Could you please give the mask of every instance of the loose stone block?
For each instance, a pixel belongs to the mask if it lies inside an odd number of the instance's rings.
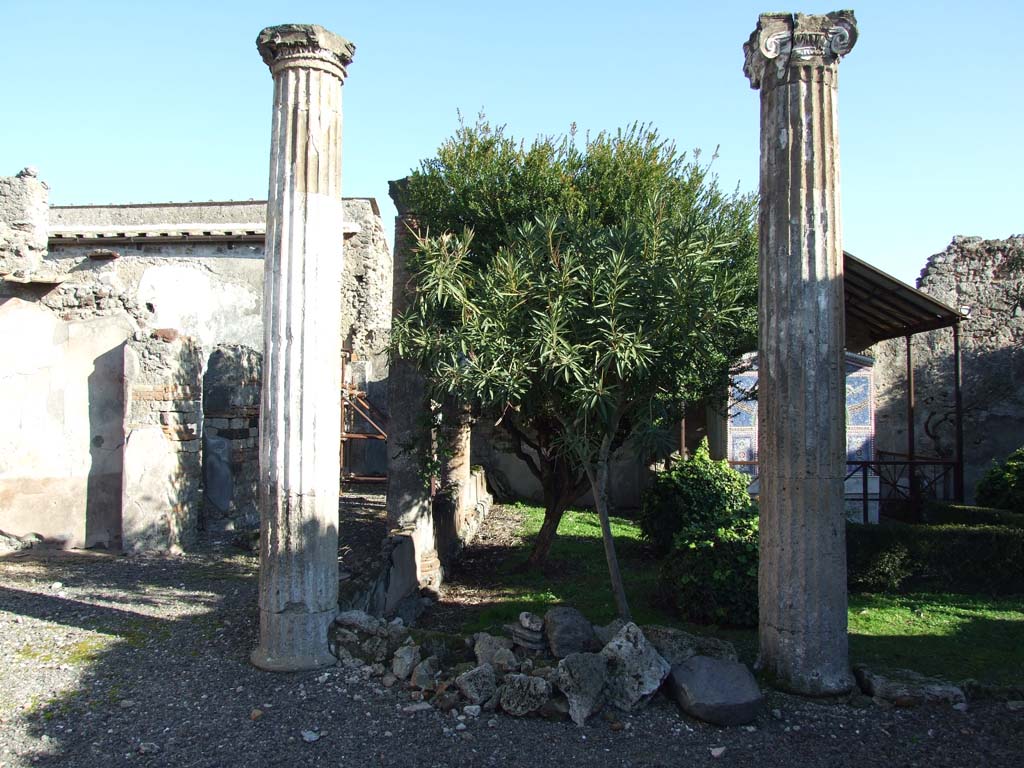
[[[674,698],[683,710],[694,717],[716,725],[725,726],[743,725],[755,721],[762,699],[760,690],[750,670],[738,661],[700,656],[694,656],[681,664],[673,666],[668,680],[668,684]]]

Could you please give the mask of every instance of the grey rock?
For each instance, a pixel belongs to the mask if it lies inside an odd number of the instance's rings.
[[[608,624],[603,626],[597,625],[593,625],[595,636],[602,647],[618,634],[626,622],[617,618],[612,621]]]
[[[897,669],[886,670],[884,674],[872,671],[863,665],[856,665],[853,671],[859,687],[865,694],[901,707],[914,706],[925,703],[944,703],[955,704],[965,702],[966,696],[961,688],[949,682],[924,676],[910,670]]]
[[[515,654],[510,650],[506,648],[499,648],[494,653],[492,657],[492,665],[498,674],[503,674],[510,671],[516,671],[519,666],[519,661]]]
[[[571,654],[560,661],[554,679],[555,684],[567,699],[569,716],[577,726],[583,726],[587,718],[598,711],[604,704],[604,690],[607,680],[608,662],[605,656],[595,653],[578,653]]]
[[[414,645],[404,645],[395,651],[392,662],[392,673],[400,680],[404,680],[408,679],[414,669],[421,661],[419,647]]]
[[[545,613],[544,626],[551,652],[557,658],[563,658],[573,653],[590,652],[598,649],[599,644],[591,624],[578,610],[568,607],[556,607]]]
[[[544,625],[544,620],[539,616],[533,613],[524,611],[519,614],[519,625],[525,629],[534,632],[542,632]]]
[[[543,679],[527,675],[516,674],[506,676],[502,689],[500,700],[501,708],[510,715],[517,716],[523,716],[539,710],[548,700],[551,696],[552,690],[550,683]]]
[[[645,639],[643,633],[637,625],[629,622],[619,632],[601,651],[608,664],[607,682],[605,692],[609,704],[625,711],[631,711],[646,702],[658,689],[671,670],[670,666]]]
[[[426,608],[426,606],[417,592],[413,592],[400,600],[394,610],[397,618],[401,618],[405,626],[415,626],[415,622],[423,613]]]
[[[480,716],[482,710],[480,704],[470,704],[463,707],[463,712],[467,717],[476,718]]]
[[[488,712],[492,712],[496,711],[500,703],[501,696],[505,686],[498,686],[496,689],[494,694],[482,704],[482,710]]]
[[[467,700],[472,704],[482,704],[493,696],[496,690],[496,679],[493,667],[489,664],[483,664],[460,675],[455,680],[455,685]]]
[[[304,742],[308,743],[312,743],[317,741],[321,738],[321,734],[319,732],[310,730],[303,730],[301,733]]]
[[[343,627],[335,627],[332,634],[332,641],[330,645],[333,654],[338,658],[342,660],[347,660],[356,657],[361,657],[362,653],[362,644],[359,636],[350,630]]]
[[[361,610],[348,610],[339,613],[335,619],[335,624],[342,627],[372,635],[380,634],[383,627],[383,622]]]
[[[673,666],[669,679],[669,688],[677,703],[687,714],[715,725],[726,726],[743,725],[755,721],[762,699],[761,692],[750,670],[738,661],[701,656],[693,656],[684,662]]]
[[[570,718],[570,707],[566,697],[557,691],[536,711],[540,717],[551,720],[564,720]]]
[[[437,681],[437,677],[440,671],[440,664],[437,656],[429,656],[414,667],[410,676],[410,682],[413,686],[422,690],[433,691],[436,687]]]
[[[542,631],[537,631],[528,629],[517,623],[506,627],[511,635],[515,647],[520,647],[526,650],[534,652],[540,652],[547,651],[548,647]]]
[[[387,639],[382,637],[373,636],[366,639],[361,645],[362,657],[365,661],[377,663],[382,662],[387,658],[389,647]]]
[[[495,654],[502,649],[509,651],[512,649],[512,641],[506,638],[493,636],[487,633],[479,633],[474,636],[474,651],[478,664],[493,664]]]
[[[420,712],[429,711],[433,710],[433,706],[428,702],[416,702],[402,707],[401,711],[406,714],[414,714]]]
[[[460,703],[460,695],[457,689],[447,689],[437,694],[432,701],[435,707],[443,711],[455,711]]]
[[[738,657],[734,647],[731,643],[716,638],[691,634],[678,629],[654,625],[642,627],[647,640],[672,667],[681,664],[694,656],[705,656],[736,661]]]
[[[403,624],[392,622],[386,626],[388,650],[392,654],[409,638],[409,629]]]
[[[528,673],[553,682],[556,674],[557,674],[557,668],[549,666],[540,666],[529,670],[524,669],[521,667],[520,671],[524,673]]]

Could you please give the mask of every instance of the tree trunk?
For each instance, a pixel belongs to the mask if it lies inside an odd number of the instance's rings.
[[[580,477],[562,457],[556,456],[552,459],[540,456],[540,468],[543,475],[541,479],[544,494],[545,514],[544,520],[527,563],[529,567],[539,567],[546,561],[557,532],[558,527],[566,509],[583,492],[585,479]]]
[[[531,567],[539,567],[547,561],[551,546],[555,540],[555,535],[558,531],[558,525],[562,520],[562,516],[572,499],[563,495],[557,495],[550,499],[544,498],[544,521],[534,543],[534,549],[529,554],[529,558],[525,563]]]
[[[585,466],[589,478],[594,492],[595,505],[599,515],[606,558],[608,566],[612,589],[619,617],[626,622],[632,620],[617,558],[609,518],[609,460],[611,437],[607,435],[600,446],[596,467]]]

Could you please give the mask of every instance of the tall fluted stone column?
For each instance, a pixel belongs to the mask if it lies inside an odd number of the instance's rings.
[[[275,79],[263,299],[264,357],[259,439],[261,539],[260,564],[260,640],[251,658],[256,667],[274,671],[293,671],[334,664],[328,649],[327,631],[337,612],[337,545],[340,421],[340,290],[343,234],[341,185],[342,125],[342,85],[355,47],[344,39],[316,25],[282,25],[262,30],[256,44]]]
[[[845,440],[844,311],[842,237],[840,217],[837,82],[838,59],[852,48],[858,34],[853,12],[841,11],[825,15],[763,14],[745,47],[745,70],[753,88],[761,90],[759,378],[760,566],[760,663],[781,687],[811,696],[845,692],[853,685],[848,662],[844,492],[846,449]]]

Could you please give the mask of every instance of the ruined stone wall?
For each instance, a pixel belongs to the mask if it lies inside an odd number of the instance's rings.
[[[253,528],[259,525],[258,498],[258,436],[262,354],[244,345],[218,345],[210,355],[203,379],[204,427],[203,450],[204,503],[203,526],[208,530],[224,530],[228,528]]]
[[[946,250],[930,257],[918,281],[918,288],[950,306],[970,313],[961,323],[962,387],[964,414],[965,493],[972,502],[977,482],[992,461],[1000,461],[1024,443],[1024,236],[1013,236],[1003,240],[984,240],[973,237],[955,237]],[[915,335],[912,344],[916,395],[915,444],[918,455],[951,458],[955,455],[953,368],[953,338],[951,328]],[[895,339],[873,347],[877,385],[876,418],[877,449],[905,454],[907,448],[906,407],[905,340]]]
[[[34,169],[26,168],[13,177],[0,177],[0,275],[12,274],[18,279],[36,270],[47,250],[48,198],[48,186],[37,178]]]
[[[157,330],[150,335],[138,334],[126,343],[124,357],[124,477],[122,497],[122,547],[127,551],[161,550],[176,551],[191,543],[197,530],[201,501],[201,437],[203,429],[202,392],[203,353],[195,341],[169,330]]]
[[[141,327],[174,328],[194,338],[209,350],[217,343],[236,343],[262,347],[261,305],[263,272],[263,245],[220,243],[100,244],[93,242],[85,244],[53,245],[44,265],[55,276],[65,280],[39,300],[65,319],[126,313]],[[91,258],[99,249],[118,254],[114,259]]]
[[[357,358],[373,362],[366,379],[372,388],[371,401],[383,396],[383,383],[387,374],[387,351],[391,322],[392,261],[381,218],[374,200],[361,199],[345,199],[346,222],[354,232],[345,239],[341,310],[343,344],[351,349]]]
[[[390,338],[393,264],[380,216],[375,201],[367,199],[348,199],[346,203],[346,215],[355,232],[345,240],[342,285],[341,320],[343,346],[352,350],[352,357],[346,369],[347,383],[366,392],[368,401],[382,413],[387,413],[388,342]],[[375,440],[349,440],[346,444],[346,470],[358,475],[384,475],[387,470],[387,452],[385,443]],[[357,431],[374,433],[372,426],[353,412],[350,426]]]
[[[124,527],[127,548],[180,546],[196,520],[202,419],[195,420],[198,432],[172,451],[151,430],[170,426],[126,421],[123,378],[126,353],[143,375],[151,362],[164,369],[163,357],[124,352],[126,339],[147,338],[153,328],[172,328],[191,339],[189,349],[200,357],[198,377],[180,372],[197,389],[188,396],[201,401],[202,369],[216,368],[210,387],[210,457],[217,503],[204,507],[213,528],[255,523],[259,386],[259,352],[263,347],[262,296],[266,203],[261,201],[178,205],[76,206],[46,208],[47,186],[27,170],[16,177],[0,178],[0,318],[6,359],[17,363],[0,368],[0,397],[22,406],[0,413],[0,530],[19,535],[34,533],[62,546],[119,546]],[[373,403],[385,410],[386,349],[390,324],[391,259],[375,203],[368,199],[345,199],[345,286],[340,298],[342,331],[360,361],[356,369]],[[126,466],[125,423],[134,430],[136,448],[150,439],[164,477],[163,494],[182,497],[169,519],[153,522],[154,508],[121,509],[126,482],[141,493],[149,493],[141,476],[128,476],[146,463]],[[374,443],[363,458],[353,456],[357,473],[382,472],[386,461],[383,447]],[[232,373],[219,364],[230,358],[242,366]],[[174,408],[158,411],[173,421]],[[135,451],[131,461],[145,459],[145,452]]]

